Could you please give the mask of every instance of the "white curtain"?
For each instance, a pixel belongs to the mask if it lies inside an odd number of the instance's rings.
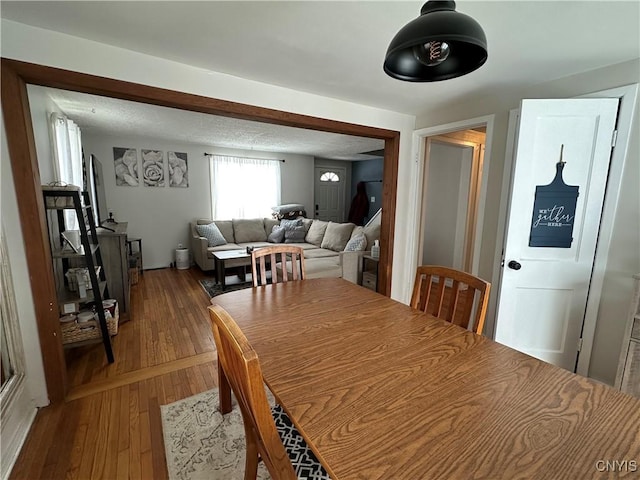
[[[83,186],[82,163],[82,150],[81,133],[79,127],[71,120],[65,116],[58,113],[52,113],[50,119],[53,143],[53,150],[55,159],[54,164],[54,171],[56,176],[56,180],[65,184],[79,186],[82,190]],[[75,212],[65,212],[65,222],[67,230],[74,230],[79,229]]]
[[[280,174],[281,161],[234,157],[218,155],[211,155],[210,161],[212,211],[213,219],[251,218],[270,217],[272,207],[280,204],[281,179]]]

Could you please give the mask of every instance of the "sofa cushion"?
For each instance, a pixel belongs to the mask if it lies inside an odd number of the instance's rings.
[[[310,258],[318,258],[335,257],[339,257],[340,253],[332,250],[317,248],[304,251],[305,259]]]
[[[297,246],[305,250],[305,255],[307,250],[319,250],[319,248],[315,245],[309,243],[303,242],[298,243],[294,242],[291,242],[290,245],[293,246]]]
[[[262,242],[267,241],[267,235],[265,231],[263,218],[257,219],[232,219],[234,234],[234,236],[236,243],[256,242]]]
[[[235,243],[235,241],[233,229],[233,225],[231,220],[216,220],[214,222],[224,237],[227,243]]]
[[[364,232],[360,234],[355,236],[350,239],[345,247],[344,251],[362,251],[366,250],[367,245],[367,241]]]
[[[302,218],[302,223],[305,228],[305,236],[307,234],[313,221],[313,219],[306,218]]]
[[[283,243],[285,235],[285,228],[279,225],[274,225],[272,228],[271,232],[268,236],[268,242],[273,243]]]
[[[305,240],[307,242],[315,245],[320,246],[324,237],[328,223],[327,221],[318,220],[314,219],[311,224],[309,229],[306,235]]]
[[[316,278],[340,278],[342,275],[342,268],[340,264],[339,256],[334,257],[318,258],[305,260],[305,278],[309,279]],[[287,268],[290,268],[289,264]]]
[[[208,246],[211,247],[219,246],[228,243],[220,231],[216,224],[214,222],[204,225],[196,225],[196,229],[199,235],[206,238],[208,242]]]
[[[355,224],[351,223],[341,223],[329,222],[326,229],[321,245],[321,247],[339,252],[344,250],[345,247],[351,236]]]
[[[273,246],[271,243],[267,242],[249,242],[241,244],[240,245],[240,249],[246,251],[246,248],[249,247],[256,249],[265,247],[269,247]]]
[[[294,226],[289,228],[285,228],[284,233],[284,239],[285,237],[284,243],[295,243],[304,242],[306,233],[304,225]]]
[[[356,226],[353,230],[351,235],[351,239],[361,234],[364,234],[364,227],[362,226]]]
[[[367,246],[373,246],[375,240],[379,240],[380,236],[380,224],[374,224],[376,225],[371,225],[364,228],[364,233],[367,240]]]

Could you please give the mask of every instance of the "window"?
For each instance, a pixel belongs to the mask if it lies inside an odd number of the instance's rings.
[[[82,160],[82,152],[81,133],[79,127],[71,120],[65,116],[58,113],[52,113],[50,119],[53,144],[53,150],[55,159],[54,166],[56,179],[63,184],[68,185],[74,185],[83,188]],[[79,229],[75,212],[70,211],[65,213],[65,225],[68,230],[74,230]]]
[[[320,176],[320,181],[325,182],[339,182],[340,180],[338,175],[334,172],[329,171],[324,173]]]
[[[253,218],[270,216],[272,207],[280,204],[280,161],[272,160],[232,157],[219,155],[211,155],[210,160],[212,211],[213,219]]]

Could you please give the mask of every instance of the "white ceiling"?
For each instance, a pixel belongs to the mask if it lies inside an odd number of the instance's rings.
[[[380,154],[372,155],[364,153],[384,149],[384,140],[323,132],[249,121],[194,112],[50,88],[44,88],[46,92],[68,117],[79,125],[83,134],[105,134],[128,137],[135,136],[170,139],[181,142],[211,146],[269,152],[300,154],[330,159],[355,161],[379,158]]]
[[[458,1],[457,10],[473,17],[483,26],[487,37],[489,54],[487,63],[478,70],[460,78],[434,83],[409,83],[391,79],[382,70],[383,58],[390,40],[401,27],[418,15],[423,2],[372,1],[208,2],[133,2],[56,2],[2,2],[0,12],[3,18],[69,34],[219,72],[299,90],[415,115],[480,96],[498,95],[506,89],[516,89],[640,57],[640,0],[627,1]]]

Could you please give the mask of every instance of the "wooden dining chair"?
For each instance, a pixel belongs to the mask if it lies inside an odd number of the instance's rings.
[[[271,283],[282,283],[292,280],[301,280],[305,278],[305,273],[304,252],[301,247],[283,244],[266,247],[258,248],[252,251],[251,256],[253,287],[267,284],[268,273],[270,273]],[[289,260],[291,267],[291,273],[287,267]]]
[[[259,460],[263,461],[273,479],[284,479],[311,478],[321,480],[330,478],[280,405],[270,407],[266,396],[261,367],[256,353],[239,327],[230,315],[219,304],[208,308],[219,360],[240,407],[245,431],[246,443],[245,480],[256,480]]]
[[[476,313],[471,329],[478,334],[482,334],[488,303],[491,284],[468,273],[447,267],[426,265],[417,267],[417,269],[410,306],[467,329],[469,328],[472,313],[475,305]],[[437,283],[433,281],[435,276],[438,280]],[[476,295],[478,299],[476,304]]]

